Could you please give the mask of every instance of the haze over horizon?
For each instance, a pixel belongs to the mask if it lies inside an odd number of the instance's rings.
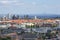
[[[36,15],[42,14],[46,15],[47,14],[55,14],[60,15],[60,0],[0,0],[0,14],[9,14],[7,13],[16,14],[20,14],[21,15],[26,14],[31,15],[29,14],[33,15],[35,15],[38,14]]]

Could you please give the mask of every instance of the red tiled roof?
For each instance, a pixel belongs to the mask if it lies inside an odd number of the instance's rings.
[[[20,23],[31,22],[33,23],[38,22],[42,22],[44,20],[34,20],[36,19],[32,20],[33,19],[29,20],[26,20],[23,19],[19,20],[9,20],[16,23]]]
[[[55,22],[55,20],[49,20],[51,19],[47,20],[44,21],[48,22]]]
[[[21,23],[30,22],[35,23],[36,22],[37,23],[46,21],[47,22],[54,22],[54,20],[45,20],[35,19],[37,20],[33,19],[25,20],[26,19],[21,19],[19,20],[15,20],[3,21],[4,22],[8,22],[20,24]]]

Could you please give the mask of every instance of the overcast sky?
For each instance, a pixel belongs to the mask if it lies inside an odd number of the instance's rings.
[[[60,14],[60,0],[0,0],[0,14],[3,14],[1,13],[5,14],[9,13],[18,14],[22,14],[20,15],[25,14]]]

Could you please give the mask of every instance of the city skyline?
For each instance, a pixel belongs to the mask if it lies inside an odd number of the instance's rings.
[[[9,14],[7,13],[16,14],[22,14],[20,15],[27,14],[29,15],[32,14],[30,15],[35,14],[33,15],[40,14],[60,14],[60,0],[0,0],[0,14]]]

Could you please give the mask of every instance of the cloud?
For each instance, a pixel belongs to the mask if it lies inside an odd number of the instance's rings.
[[[24,3],[16,3],[13,5],[24,5]]]
[[[0,1],[0,3],[6,6],[7,6],[11,5],[9,6],[16,5],[24,5],[24,3],[22,2],[20,2],[16,0],[8,0],[10,1],[6,0],[2,1],[4,0]]]
[[[3,0],[5,1],[0,1],[0,3],[5,4],[16,3],[18,1],[13,1]]]
[[[32,2],[33,5],[36,5],[36,2]]]

